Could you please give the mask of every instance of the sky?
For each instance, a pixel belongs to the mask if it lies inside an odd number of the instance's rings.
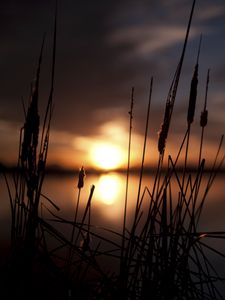
[[[105,157],[106,162],[117,156],[116,166],[125,166],[126,162],[128,141],[130,100],[131,88],[135,87],[132,136],[132,150],[133,166],[139,165],[142,149],[150,80],[152,75],[154,79],[146,162],[153,165],[157,156],[157,134],[163,119],[164,109],[168,91],[180,57],[191,7],[191,0],[107,0],[59,0],[58,7],[56,67],[54,99],[54,110],[50,140],[49,163],[68,168],[76,168],[82,165],[93,167],[105,167],[100,161],[107,152],[112,158]],[[22,102],[28,103],[30,85],[34,78],[42,39],[45,32],[47,36],[41,73],[40,99],[39,108],[42,121],[50,87],[50,75],[55,1],[33,0],[0,0],[0,7],[0,131],[0,162],[11,165],[15,163],[18,153],[19,131],[24,121]],[[199,124],[199,115],[203,108],[207,69],[210,68],[210,79],[208,99],[209,121],[205,135],[204,154],[210,160],[217,147],[221,135],[225,130],[225,38],[225,2],[221,0],[197,0],[176,101],[168,141],[168,152],[176,153],[187,125],[186,118],[191,80],[196,60],[200,34],[203,35],[199,66],[199,83],[195,122],[192,127],[190,159],[194,159],[199,142],[200,131]]]

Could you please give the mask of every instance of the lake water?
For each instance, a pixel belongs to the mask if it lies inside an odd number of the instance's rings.
[[[98,227],[104,227],[121,232],[123,221],[125,192],[126,182],[126,175],[120,173],[90,174],[86,174],[84,187],[81,191],[80,200],[80,211],[82,214],[87,201],[91,186],[95,184],[95,189],[92,201],[91,214],[91,223]],[[49,203],[43,198],[40,207],[40,212],[43,217],[47,219],[51,217],[45,207],[50,208],[55,214],[72,221],[74,218],[74,213],[78,194],[77,183],[77,179],[76,175],[48,175],[44,181],[43,192],[46,196],[53,200],[56,205],[61,209],[58,211]],[[199,226],[199,231],[225,231],[225,191],[224,187],[225,183],[225,175],[218,174],[207,198]],[[4,246],[8,244],[10,233],[10,209],[6,186],[2,178],[0,181],[0,246],[2,253]],[[128,200],[128,208],[127,212],[128,218],[128,225],[132,220],[136,203],[139,179],[139,175],[133,174],[130,178]],[[223,276],[225,273],[225,260],[218,256],[212,257],[213,263]],[[151,191],[153,182],[153,176],[145,173],[142,186],[148,186]],[[68,237],[71,233],[71,228],[64,225],[59,229]],[[216,241],[219,250],[225,252],[225,240]],[[207,173],[202,182],[203,186],[207,183]],[[143,211],[144,209],[147,204],[143,204]]]
[[[81,191],[80,200],[80,211],[82,212],[87,202],[91,186],[95,184],[95,189],[92,201],[91,217],[93,224],[117,230],[121,230],[123,219],[126,180],[126,174],[112,172],[96,175],[91,174],[86,176],[84,187]],[[41,202],[42,214],[46,214],[45,205],[55,213],[63,217],[73,221],[78,193],[77,184],[77,179],[76,175],[63,175],[50,175],[46,176],[43,187],[43,193],[52,200],[60,209],[59,213],[43,197]],[[200,224],[200,230],[225,230],[225,199],[224,195],[225,175],[218,174],[207,197]],[[9,198],[4,180],[0,178],[0,197],[1,201],[0,208],[0,234],[1,240],[5,239],[9,236],[10,228],[10,213]],[[132,219],[136,203],[139,179],[138,175],[134,174],[130,176],[128,199],[128,222]],[[142,190],[146,185],[151,191],[153,183],[153,176],[148,174],[143,176]],[[202,185],[205,186],[208,176],[207,174],[203,179]]]

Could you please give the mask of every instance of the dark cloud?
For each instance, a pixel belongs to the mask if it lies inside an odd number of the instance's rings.
[[[188,0],[153,0],[95,1],[91,0],[59,1],[58,12],[57,58],[56,72],[55,107],[53,122],[53,129],[69,132],[78,135],[86,135],[95,134],[100,125],[115,118],[115,110],[118,114],[118,118],[127,118],[131,86],[135,86],[136,113],[137,131],[142,132],[148,94],[150,76],[154,75],[153,108],[153,124],[158,130],[163,113],[163,107],[167,94],[168,89],[178,62],[190,9],[192,3]],[[28,98],[30,83],[33,79],[43,33],[47,31],[47,37],[42,71],[41,90],[41,106],[43,111],[49,88],[52,38],[55,1],[30,1],[2,0],[0,4],[0,80],[1,84],[0,95],[0,119],[22,121],[23,115],[21,103],[21,97]],[[177,122],[181,122],[186,108],[191,78],[196,57],[200,32],[204,33],[200,63],[199,81],[202,88],[202,95],[204,90],[206,72],[208,67],[215,69],[214,85],[211,92],[224,91],[224,70],[225,60],[224,56],[225,42],[224,38],[225,24],[224,18],[225,12],[225,6],[222,0],[201,0],[197,1],[190,41],[188,45],[177,101],[178,108],[177,115]]]

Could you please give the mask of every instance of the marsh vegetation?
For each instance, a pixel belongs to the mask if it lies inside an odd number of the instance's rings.
[[[210,71],[206,76],[205,98],[201,116],[195,116],[195,108],[197,104],[198,76],[200,43],[190,87],[190,92],[186,123],[187,127],[180,145],[176,145],[178,154],[174,157],[165,153],[172,117],[178,88],[195,4],[193,1],[182,52],[166,99],[164,116],[158,137],[158,155],[157,168],[149,185],[143,183],[145,164],[146,144],[149,138],[148,128],[151,121],[151,107],[153,84],[153,77],[150,82],[149,97],[146,112],[146,125],[143,135],[143,148],[136,201],[133,211],[129,213],[129,223],[127,213],[130,185],[132,141],[135,95],[135,88],[131,92],[128,124],[129,128],[126,180],[121,230],[116,231],[110,228],[96,226],[92,221],[92,204],[95,186],[91,186],[88,198],[83,200],[82,193],[85,187],[85,171],[82,166],[77,177],[76,200],[73,219],[67,219],[58,214],[60,207],[43,192],[43,184],[45,179],[53,106],[56,42],[56,19],[54,33],[50,90],[45,113],[41,124],[38,110],[41,67],[45,38],[41,47],[35,81],[32,88],[28,107],[24,108],[25,114],[25,121],[20,133],[18,164],[11,183],[4,169],[1,172],[4,177],[8,192],[11,210],[11,250],[5,278],[6,295],[34,299],[44,297],[59,299],[217,299],[224,299],[216,283],[224,283],[224,278],[217,272],[209,258],[208,252],[224,257],[225,253],[216,248],[215,239],[225,239],[225,231],[198,230],[206,199],[218,172],[221,168],[224,160],[222,151],[223,135],[219,140],[213,164],[208,166],[202,150],[208,146],[204,144],[204,133],[207,128],[208,109],[207,105]],[[192,149],[190,142],[193,121],[199,122],[199,150]],[[189,170],[189,151],[196,151],[198,158],[193,170]],[[104,267],[107,263],[112,265],[112,271]],[[67,228],[67,233],[60,230],[63,226]],[[81,206],[81,200],[86,204]]]

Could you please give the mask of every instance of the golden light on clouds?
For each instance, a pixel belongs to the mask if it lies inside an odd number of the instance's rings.
[[[116,120],[113,122],[108,122],[103,124],[98,130],[95,135],[89,136],[80,136],[76,137],[73,141],[74,148],[76,148],[81,152],[85,153],[86,159],[84,164],[94,168],[105,170],[113,170],[121,168],[125,168],[127,163],[127,152],[128,134],[127,129],[123,123]]]
[[[101,170],[107,170],[126,169],[127,165],[128,147],[128,128],[126,120],[122,120],[115,119],[114,122],[107,122],[98,127],[94,135],[84,136],[76,135],[70,132],[55,130],[51,130],[48,160],[48,166],[55,165],[70,169],[79,168],[82,164],[87,168],[91,168]],[[11,166],[17,162],[17,149],[19,140],[20,124],[13,122],[2,121],[0,118],[0,161]],[[213,125],[211,131],[207,130],[203,147],[203,156],[206,160],[208,167],[212,162],[219,143],[220,133],[216,134],[215,126],[222,121],[222,109],[216,111],[216,117],[212,116],[210,120]],[[135,132],[135,126],[132,134],[131,153],[131,168],[139,168],[141,162],[143,147],[143,136],[139,133]],[[157,140],[157,132],[150,132],[146,150],[145,167],[155,167],[158,159]],[[183,134],[177,133],[173,133],[173,128],[171,128],[166,149],[165,158],[169,153],[175,159],[181,143],[183,139]],[[191,134],[190,141],[191,141],[188,162],[191,164],[199,159],[195,150],[200,148],[200,144],[199,137],[201,133],[196,131]],[[222,98],[217,97],[218,101],[218,106],[222,102]],[[179,163],[182,162],[184,154],[182,152]]]

